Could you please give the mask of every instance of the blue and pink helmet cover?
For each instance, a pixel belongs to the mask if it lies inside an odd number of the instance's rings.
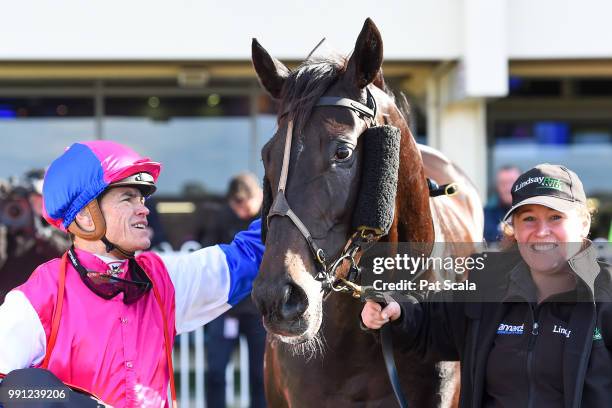
[[[91,141],[74,143],[58,158],[52,162],[46,173],[43,185],[43,215],[48,222],[61,230],[66,231],[77,215],[87,204],[96,198],[113,183],[140,172],[149,173],[156,182],[161,169],[160,164],[138,154],[128,147],[112,141]]]

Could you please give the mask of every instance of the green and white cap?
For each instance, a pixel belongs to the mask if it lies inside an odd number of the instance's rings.
[[[507,221],[515,210],[522,206],[530,204],[537,204],[545,206],[564,213],[568,212],[586,205],[586,197],[582,183],[574,172],[563,166],[545,163],[536,166],[521,175],[512,186],[512,206],[504,217],[504,221]]]

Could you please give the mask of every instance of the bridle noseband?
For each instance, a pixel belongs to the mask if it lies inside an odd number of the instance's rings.
[[[268,227],[273,216],[287,216],[297,228],[305,239],[314,258],[317,262],[319,270],[315,279],[323,283],[323,290],[328,292],[332,289],[336,291],[349,291],[353,293],[360,292],[360,287],[349,280],[342,279],[343,284],[337,286],[336,271],[346,258],[351,261],[351,271],[353,275],[358,268],[355,259],[356,254],[366,241],[370,242],[379,237],[373,231],[358,231],[354,233],[341,254],[332,264],[327,264],[327,255],[323,248],[318,246],[307,227],[292,210],[285,195],[290,159],[293,129],[293,119],[289,117],[284,149],[283,159],[277,192],[266,219]],[[365,121],[368,128],[376,125],[377,106],[374,97],[366,87],[367,105],[348,98],[332,96],[321,97],[314,107],[327,106],[345,108],[353,111],[359,117]],[[284,111],[281,116],[290,113]]]

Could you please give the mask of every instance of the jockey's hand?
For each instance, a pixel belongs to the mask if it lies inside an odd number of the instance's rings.
[[[386,307],[382,308],[380,304],[372,300],[367,300],[361,313],[361,318],[364,325],[370,329],[380,329],[382,326],[390,321],[393,321],[399,318],[401,314],[401,308],[397,302],[390,302]]]

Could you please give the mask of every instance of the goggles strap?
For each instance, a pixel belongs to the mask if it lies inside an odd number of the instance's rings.
[[[125,294],[124,303],[129,304],[133,303],[150,290],[153,285],[149,277],[133,258],[129,259],[129,266],[130,280],[122,279],[115,277],[109,277],[110,283],[115,282],[117,286],[113,293],[105,293],[97,289],[95,283],[88,277],[89,271],[80,262],[74,251],[74,247],[71,247],[67,253],[72,265],[78,272],[85,285],[97,295],[105,299],[109,299],[115,296],[121,292]],[[136,297],[132,296],[128,296],[128,289],[134,289],[138,292]],[[131,287],[126,289],[125,285],[129,285]],[[129,290],[130,295],[134,292]]]

